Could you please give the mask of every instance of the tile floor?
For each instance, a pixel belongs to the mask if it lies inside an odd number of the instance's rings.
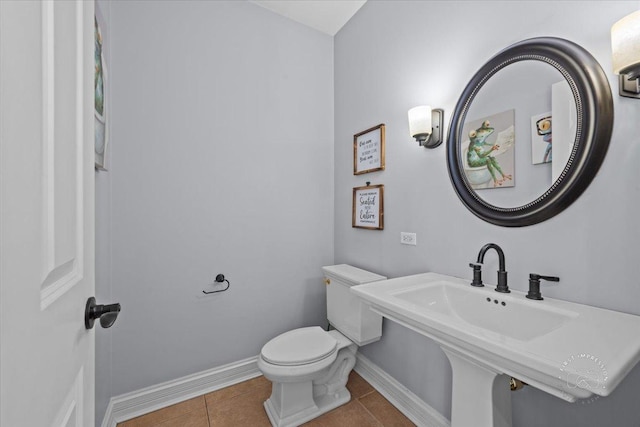
[[[233,427],[239,426],[262,427],[272,427],[263,408],[263,403],[271,394],[271,383],[262,376],[254,379],[173,405],[145,415],[118,424],[118,427]],[[396,427],[413,426],[415,425],[393,406],[369,384],[352,370],[347,386],[352,396],[350,402],[303,425],[309,427]]]

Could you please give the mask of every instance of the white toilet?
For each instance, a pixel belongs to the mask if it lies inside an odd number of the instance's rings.
[[[295,329],[277,336],[264,345],[257,364],[264,376],[272,382],[272,393],[264,406],[272,425],[278,427],[297,426],[348,402],[351,397],[346,387],[348,376],[354,366],[357,347],[379,340],[381,336],[382,317],[371,311],[356,297],[349,292],[351,286],[382,280],[386,277],[344,264],[323,267],[327,292],[327,311],[329,323],[336,329],[327,332],[318,326]]]

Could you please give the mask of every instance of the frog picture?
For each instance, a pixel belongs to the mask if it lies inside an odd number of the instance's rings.
[[[514,152],[515,135],[513,122],[514,112],[511,110],[475,121],[467,122],[463,131],[468,137],[468,141],[463,142],[463,162],[466,176],[473,189],[509,187],[513,187]],[[496,126],[500,130],[496,134]],[[494,127],[493,123],[499,124]]]

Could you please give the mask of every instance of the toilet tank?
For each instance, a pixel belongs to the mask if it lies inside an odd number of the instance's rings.
[[[350,292],[350,287],[358,285],[387,279],[386,277],[345,264],[340,265],[326,266],[322,268],[324,273],[327,293],[327,312],[329,323],[356,344],[360,346],[377,341],[381,338],[382,316],[371,311],[360,299]]]

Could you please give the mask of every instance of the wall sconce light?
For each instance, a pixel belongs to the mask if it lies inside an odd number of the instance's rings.
[[[443,115],[444,111],[441,109],[433,109],[429,106],[417,106],[408,111],[410,135],[415,138],[419,145],[428,148],[434,148],[438,146],[442,143],[443,137],[442,128],[443,130]]]
[[[619,75],[619,95],[627,97],[640,98],[640,10],[621,19],[612,26],[611,33],[613,61],[613,65],[614,73]]]

